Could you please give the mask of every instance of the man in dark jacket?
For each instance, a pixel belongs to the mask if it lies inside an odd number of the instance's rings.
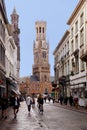
[[[12,103],[13,105],[14,114],[14,118],[18,117],[17,116],[18,110],[19,112],[20,101],[18,96],[15,92]]]
[[[43,105],[44,101],[42,95],[40,93],[39,96],[37,100],[39,107],[40,112],[44,113],[43,112]]]

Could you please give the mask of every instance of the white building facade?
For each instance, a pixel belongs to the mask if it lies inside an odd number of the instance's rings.
[[[74,11],[68,21],[69,22],[67,22],[70,27],[70,56],[70,70],[72,74],[73,72],[73,76],[70,77],[70,81],[72,93],[75,91],[77,92],[79,97],[79,101],[80,105],[85,105],[86,96],[87,98],[86,86],[87,88],[86,83],[87,81],[86,76],[87,66],[86,68],[87,60],[87,1],[85,0],[80,0]],[[86,52],[85,61],[85,63],[82,57]],[[82,99],[84,100],[82,103]]]
[[[68,96],[69,98],[70,94],[70,77],[69,73],[70,73],[69,69],[70,71],[69,66],[70,68],[69,63],[70,65],[69,56],[69,31],[67,30],[58,44],[58,45],[54,51],[53,55],[54,54],[55,63],[53,64],[55,64],[54,68],[55,74],[55,84],[56,82],[58,89],[59,87],[58,92],[59,97],[61,95],[64,97]]]
[[[67,94],[68,97],[70,93],[71,94],[74,95],[76,92],[79,98],[79,105],[82,106],[87,106],[87,73],[87,0],[80,0],[72,14],[69,19],[67,23],[69,26],[68,43],[69,43],[68,47],[69,47],[68,67],[68,72],[67,70],[67,64],[66,64],[63,66],[64,63],[66,63],[67,59],[61,64],[59,64],[60,62],[56,64],[56,62],[53,64],[55,64],[54,67],[55,69],[59,68],[58,69],[57,73],[55,70],[55,81],[59,82],[60,81],[59,77],[62,75],[66,76],[67,72],[66,74],[67,71],[69,75],[69,81],[70,79],[69,86],[69,90]],[[64,40],[61,45],[59,41],[59,43],[54,52],[54,58],[56,58],[56,56],[57,54],[59,58],[60,57],[64,54],[64,49],[63,44],[64,46]],[[67,35],[66,38],[64,39],[67,39]],[[63,59],[63,57],[62,57],[62,61]],[[65,65],[66,67],[64,67]],[[62,81],[63,83],[63,80]],[[64,93],[65,95],[65,92]]]

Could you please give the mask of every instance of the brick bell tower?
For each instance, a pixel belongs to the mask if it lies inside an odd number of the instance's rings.
[[[19,81],[20,73],[20,39],[19,38],[20,30],[18,26],[19,20],[19,15],[17,13],[15,8],[14,8],[12,13],[11,16],[11,23],[13,27],[13,33],[12,33],[15,43],[17,47],[17,75]]]
[[[50,71],[49,56],[49,45],[46,41],[46,22],[44,21],[37,21],[36,23],[35,21],[36,33],[36,40],[34,42],[33,52],[34,54],[34,60],[33,71],[33,75],[37,76],[39,80],[40,81],[45,82],[49,82],[50,80]]]

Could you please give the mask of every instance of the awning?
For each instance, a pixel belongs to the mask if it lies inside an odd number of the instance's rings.
[[[12,89],[11,90],[12,92],[16,94],[21,95],[21,94],[18,90]]]
[[[22,94],[17,90],[17,92],[20,96]]]
[[[0,85],[0,87],[5,89],[6,87],[4,85]]]
[[[11,90],[12,92],[16,94],[18,94],[16,90],[12,89]]]

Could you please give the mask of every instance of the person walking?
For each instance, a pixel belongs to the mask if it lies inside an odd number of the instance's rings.
[[[63,101],[63,97],[64,96],[60,95],[59,99],[60,101],[61,106]]]
[[[31,109],[32,102],[32,98],[28,95],[26,98],[26,102],[29,113],[30,113]]]
[[[18,110],[19,112],[20,101],[18,96],[19,95],[15,93],[13,98],[12,101],[13,108],[14,114],[14,118],[18,117],[17,116]]]
[[[70,107],[71,106],[74,104],[72,95],[70,95],[69,100]]]
[[[4,93],[2,98],[1,99],[1,103],[2,115],[1,119],[6,119],[7,118],[7,114],[8,102],[7,94],[5,93]]]
[[[43,114],[43,108],[44,100],[41,94],[39,94],[39,96],[37,100],[38,104],[39,111]]]
[[[73,100],[74,98],[74,104],[76,109],[78,109],[78,96],[76,91],[74,94]]]
[[[35,108],[35,99],[36,98],[32,97],[32,108]]]

